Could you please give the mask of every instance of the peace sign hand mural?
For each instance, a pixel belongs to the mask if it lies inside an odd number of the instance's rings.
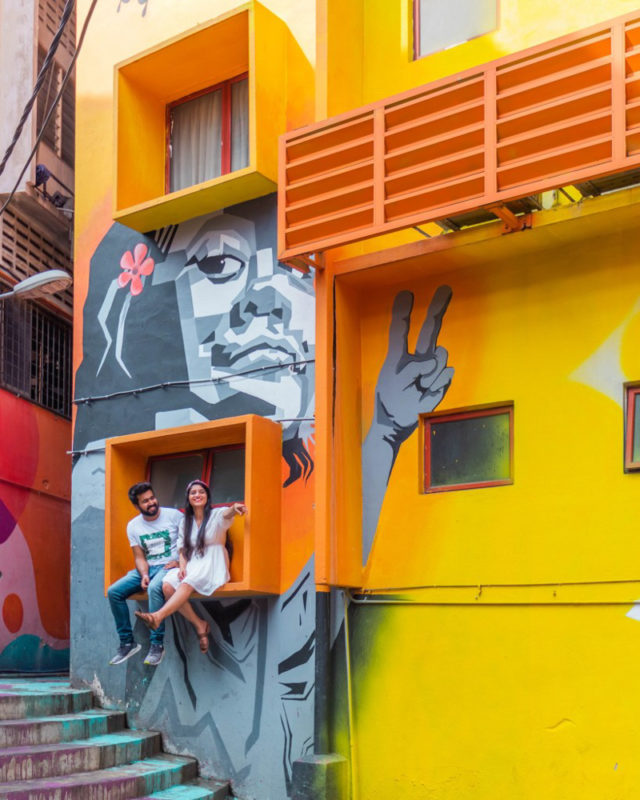
[[[367,561],[377,526],[379,515],[390,474],[401,445],[417,427],[419,415],[433,411],[442,400],[453,378],[454,369],[447,366],[448,352],[436,342],[452,295],[450,287],[443,285],[435,291],[417,340],[415,353],[409,353],[408,340],[414,297],[412,292],[400,291],[394,300],[389,331],[388,350],[376,384],[374,418],[362,448],[363,504],[363,565]]]

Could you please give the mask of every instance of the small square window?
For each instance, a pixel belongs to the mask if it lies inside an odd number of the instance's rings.
[[[282,429],[278,423],[255,415],[247,415],[173,428],[109,438],[106,443],[105,554],[105,590],[131,567],[131,549],[124,532],[133,512],[127,494],[128,487],[145,477],[150,480],[162,506],[184,508],[186,484],[199,477],[210,485],[213,505],[226,505],[237,500],[247,503],[248,513],[235,519],[228,533],[233,551],[230,567],[231,581],[218,591],[224,595],[278,594],[281,590],[281,485]]]
[[[185,489],[188,483],[195,479],[201,479],[210,486],[212,505],[225,505],[235,502],[243,502],[245,493],[245,448],[241,446],[226,446],[203,451],[153,457],[148,462],[148,478],[161,505],[182,509],[185,502]]]
[[[417,58],[446,49],[495,30],[498,22],[497,0],[414,0],[414,57]]]
[[[202,183],[248,166],[249,160],[249,140],[248,77],[244,74],[172,103],[167,108],[168,123],[167,192],[172,192]]]
[[[625,426],[624,467],[625,471],[636,471],[640,470],[640,383],[633,383],[631,384],[625,384],[624,391]]]
[[[424,492],[433,492],[504,485],[513,483],[513,405],[502,405],[489,408],[468,409],[423,417],[424,465]]]

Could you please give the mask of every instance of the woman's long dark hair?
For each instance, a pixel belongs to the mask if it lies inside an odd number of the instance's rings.
[[[195,550],[197,555],[202,556],[205,549],[205,534],[207,523],[211,514],[211,497],[210,490],[207,484],[199,479],[190,482],[186,488],[186,494],[184,508],[184,532],[183,549],[186,560],[189,560]],[[189,500],[190,489],[199,484],[205,490],[207,497],[207,502],[204,512],[203,520],[197,531],[195,546],[191,541],[191,535],[194,518],[194,512]]]

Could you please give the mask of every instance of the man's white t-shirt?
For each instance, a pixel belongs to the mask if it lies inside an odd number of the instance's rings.
[[[127,536],[131,546],[140,546],[143,551],[150,566],[162,565],[178,559],[177,548],[178,529],[184,515],[177,509],[161,507],[159,515],[155,520],[147,520],[141,514],[132,519],[127,526]]]

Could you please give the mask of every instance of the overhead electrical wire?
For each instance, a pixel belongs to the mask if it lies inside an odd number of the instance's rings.
[[[0,163],[0,175],[2,174],[9,159],[17,143],[44,81],[49,67],[52,62],[67,23],[71,15],[75,4],[75,0],[67,0],[61,16],[59,26],[52,40],[49,48],[39,72],[31,95],[25,106],[21,117],[17,125],[12,139]]]
[[[97,4],[98,0],[92,0],[90,7],[85,18],[75,51],[69,66],[63,77],[59,90],[55,97],[49,110],[42,122],[42,125],[30,154],[8,197],[0,209],[1,216],[13,198],[24,175],[37,152],[38,146],[45,133],[46,128],[51,117],[64,92],[80,52],[86,33],[90,19]],[[68,0],[72,5],[75,0]]]

